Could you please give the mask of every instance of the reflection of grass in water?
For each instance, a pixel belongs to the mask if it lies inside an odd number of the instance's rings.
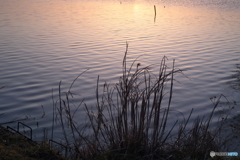
[[[150,66],[140,68],[139,64],[135,65],[136,60],[127,68],[127,53],[128,45],[125,53],[122,65],[123,71],[118,83],[112,86],[106,83],[103,86],[103,92],[99,94],[99,78],[98,76],[96,91],[96,108],[88,107],[82,100],[80,104],[75,104],[73,100],[73,96],[70,91],[76,78],[67,93],[63,95],[61,91],[61,82],[59,85],[59,99],[54,102],[54,110],[56,110],[55,120],[61,124],[66,145],[72,149],[72,157],[87,159],[116,159],[120,160],[131,159],[197,159],[202,160],[210,158],[209,151],[220,151],[229,139],[221,139],[220,134],[226,119],[221,117],[219,125],[214,131],[210,131],[210,127],[213,115],[221,100],[226,97],[222,95],[218,98],[213,98],[212,101],[214,104],[211,114],[207,117],[197,117],[194,122],[192,127],[188,130],[188,124],[193,110],[192,109],[187,119],[178,120],[172,126],[168,122],[173,89],[174,75],[182,72],[180,69],[176,69],[173,62],[172,68],[169,68],[166,63],[167,58],[165,56],[160,63],[158,75],[153,74],[150,70]],[[79,127],[75,119],[77,108],[84,106],[86,112],[88,124]],[[173,135],[172,129],[178,127],[178,133]]]

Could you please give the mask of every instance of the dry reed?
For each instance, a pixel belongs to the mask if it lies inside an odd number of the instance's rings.
[[[179,127],[177,134],[173,135],[172,131],[176,127],[179,120],[175,121],[171,127],[167,127],[173,91],[174,75],[183,72],[179,69],[176,69],[174,60],[171,69],[166,64],[167,57],[163,57],[159,66],[158,75],[153,74],[150,70],[150,66],[140,67],[140,63],[136,64],[137,58],[133,61],[129,68],[127,66],[127,58],[128,44],[126,44],[126,49],[122,64],[122,75],[119,79],[119,82],[112,86],[106,83],[103,86],[103,92],[99,95],[99,75],[97,79],[96,96],[96,108],[92,109],[85,104],[83,100],[78,104],[75,111],[71,110],[71,105],[75,105],[71,100],[72,96],[71,89],[75,81],[81,74],[74,80],[64,98],[61,92],[61,81],[59,84],[59,98],[54,104],[54,110],[57,110],[56,114],[61,125],[66,145],[71,149],[71,158],[80,159],[136,159],[197,159],[201,160],[208,159],[211,150],[220,151],[222,146],[223,142],[216,141],[225,121],[221,121],[221,125],[216,129],[216,132],[210,132],[210,126],[213,115],[223,96],[222,94],[216,102],[210,115],[206,118],[196,118],[193,125],[189,130],[187,126],[193,111],[193,108],[188,117]],[[79,128],[78,124],[74,121],[74,116],[78,107],[84,107],[86,112],[88,124]],[[173,136],[175,140],[171,140]]]

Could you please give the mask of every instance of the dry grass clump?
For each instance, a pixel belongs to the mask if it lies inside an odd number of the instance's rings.
[[[99,94],[99,75],[97,80],[96,97],[96,107],[92,108],[86,105],[83,100],[77,105],[72,100],[73,96],[71,93],[71,89],[75,81],[81,74],[74,80],[67,93],[64,96],[61,91],[61,81],[59,84],[59,98],[54,104],[54,110],[62,127],[65,143],[70,150],[70,157],[77,159],[113,159],[117,160],[136,159],[140,160],[145,159],[151,160],[158,159],[197,159],[202,160],[210,158],[209,151],[221,151],[223,143],[219,141],[219,133],[225,121],[221,121],[215,132],[211,132],[209,128],[214,113],[222,97],[221,95],[216,102],[211,113],[208,118],[196,118],[192,127],[189,129],[188,125],[193,109],[186,120],[176,120],[170,128],[168,122],[173,91],[174,75],[183,72],[179,69],[176,69],[173,62],[172,67],[169,68],[166,63],[167,58],[163,57],[159,66],[158,76],[150,71],[151,66],[141,67],[139,63],[136,64],[137,58],[133,61],[129,68],[127,66],[127,57],[128,43],[126,49],[122,64],[122,75],[119,79],[119,82],[112,86],[106,83],[103,86],[103,92]],[[79,127],[75,120],[76,111],[80,107],[84,107],[86,112],[88,124]],[[173,129],[179,126],[177,134],[173,134]],[[181,121],[182,125],[176,125]],[[76,110],[72,110],[74,106]]]

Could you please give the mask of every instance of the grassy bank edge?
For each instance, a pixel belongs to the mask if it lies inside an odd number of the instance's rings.
[[[41,160],[45,159],[58,160],[65,160],[65,158],[58,154],[58,152],[51,148],[49,146],[46,142],[43,141],[38,143],[31,140],[23,136],[13,132],[9,130],[2,126],[0,126],[0,159],[3,160]]]

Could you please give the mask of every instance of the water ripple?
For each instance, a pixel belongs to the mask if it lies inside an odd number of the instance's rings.
[[[33,1],[25,0],[19,2],[15,0],[4,1],[0,0],[0,65],[1,79],[0,86],[8,86],[0,90],[1,98],[1,112],[5,113],[6,120],[27,114],[39,117],[42,113],[41,105],[43,105],[49,117],[42,121],[43,126],[51,125],[50,121],[51,117],[52,105],[51,93],[53,88],[55,97],[58,93],[57,89],[59,81],[62,80],[62,91],[66,92],[77,75],[88,69],[75,83],[72,91],[76,94],[76,102],[80,102],[81,98],[85,98],[85,102],[92,107],[96,104],[95,93],[97,76],[100,75],[100,81],[101,85],[106,81],[112,84],[116,83],[121,73],[122,61],[127,41],[129,45],[128,54],[128,62],[130,63],[141,54],[138,61],[143,66],[160,63],[163,56],[168,56],[168,65],[172,67],[172,60],[175,59],[175,66],[183,70],[184,75],[177,75],[174,85],[173,108],[184,114],[188,114],[191,108],[195,108],[194,116],[207,114],[211,112],[212,103],[209,98],[223,93],[235,100],[239,93],[232,90],[229,84],[234,79],[232,75],[235,70],[240,58],[239,46],[240,38],[239,30],[240,26],[239,7],[239,1],[234,0],[230,2],[225,0],[219,1],[192,1],[157,1],[157,16],[154,23],[153,2],[126,2],[121,5],[117,2],[97,1],[60,1],[54,0],[50,2],[42,0]],[[81,109],[79,119],[84,120],[84,110]],[[151,69],[156,73],[158,68],[155,64]]]

